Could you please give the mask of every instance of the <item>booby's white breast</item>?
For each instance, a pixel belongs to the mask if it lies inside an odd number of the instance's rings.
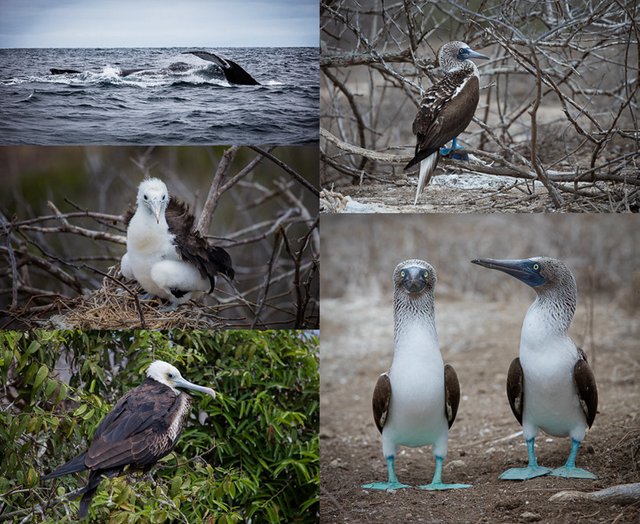
[[[580,441],[584,438],[586,427],[586,419],[580,404],[573,376],[574,367],[579,357],[576,346],[565,333],[555,332],[549,328],[549,316],[534,303],[530,308],[524,320],[520,346],[520,360],[524,375],[524,394],[523,427],[525,439],[533,438],[537,427],[549,434],[556,436],[569,436]]]
[[[392,446],[403,445],[413,447],[434,444],[434,454],[446,454],[448,427],[445,414],[444,373],[444,365],[439,349],[435,327],[422,325],[406,326],[397,338],[393,361],[389,374],[392,391],[388,417],[383,430],[383,451],[387,457]]]

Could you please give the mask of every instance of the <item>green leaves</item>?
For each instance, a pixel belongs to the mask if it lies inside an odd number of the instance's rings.
[[[3,500],[3,512],[42,507],[43,513],[33,510],[32,523],[74,522],[78,503],[63,496],[84,485],[87,475],[72,475],[41,483],[38,478],[84,451],[96,427],[121,395],[142,382],[147,365],[158,358],[175,364],[189,381],[214,388],[219,394],[215,400],[194,392],[192,413],[176,449],[151,470],[151,477],[135,473],[102,481],[89,513],[95,522],[245,522],[316,522],[318,510],[319,468],[319,416],[318,337],[299,331],[147,331],[125,332],[36,331],[24,333],[0,332],[0,370],[2,405],[9,407],[0,411],[0,496]]]

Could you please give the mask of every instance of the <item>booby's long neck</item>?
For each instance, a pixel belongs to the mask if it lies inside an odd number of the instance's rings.
[[[139,205],[131,220],[127,234],[127,241],[128,249],[134,249],[140,251],[155,250],[164,245],[170,242],[169,229],[164,212],[159,214],[158,221],[152,212]]]
[[[538,295],[530,307],[525,317],[522,331],[521,344],[530,347],[543,345],[545,340],[563,338],[568,338],[567,332],[575,312],[577,301],[577,292],[574,281],[564,285],[547,289],[543,288],[537,291]]]
[[[402,291],[396,290],[394,298],[394,335],[395,349],[394,358],[407,353],[423,354],[435,351],[439,353],[439,346],[435,323],[435,317],[434,298],[432,293],[426,293],[417,298],[411,298]]]

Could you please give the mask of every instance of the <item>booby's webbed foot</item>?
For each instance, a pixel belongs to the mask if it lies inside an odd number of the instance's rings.
[[[542,467],[536,465],[534,466],[529,466],[525,468],[512,468],[505,471],[498,477],[502,480],[526,480],[549,474],[552,470],[550,468]]]
[[[572,478],[587,479],[596,480],[597,476],[587,470],[580,468],[576,467],[572,467],[562,466],[551,471],[550,475],[558,477],[567,478]]]
[[[472,487],[471,485],[465,484],[448,484],[440,482],[441,483],[432,483],[428,485],[424,485],[418,486],[420,489],[432,491],[444,490],[457,489],[463,489]]]
[[[447,484],[442,482],[442,470],[444,459],[444,457],[436,456],[436,466],[433,478],[431,484],[418,486],[421,489],[425,490],[434,491],[456,489],[461,489],[470,488],[472,485],[462,484]]]
[[[139,295],[139,299],[144,301],[148,301],[156,299],[156,296],[150,293],[146,292]]]
[[[394,458],[394,456],[387,457],[388,481],[386,482],[376,482],[368,484],[362,485],[362,488],[367,489],[371,489],[393,491],[399,489],[407,488],[411,487],[411,486],[400,483],[397,478],[395,470],[395,465]]]
[[[403,484],[397,481],[393,482],[376,482],[368,484],[362,485],[362,488],[367,489],[383,490],[392,491],[405,488],[409,488],[412,486]]]
[[[439,150],[441,156],[450,158],[452,159],[468,161],[469,157],[467,153],[463,151],[464,147],[458,144],[455,136],[452,142],[452,147],[448,148],[444,147]]]
[[[552,476],[567,478],[572,478],[589,479],[593,480],[597,479],[597,476],[587,470],[575,467],[575,462],[580,445],[579,441],[572,439],[572,446],[570,454],[565,465],[562,467],[554,469],[551,473]]]

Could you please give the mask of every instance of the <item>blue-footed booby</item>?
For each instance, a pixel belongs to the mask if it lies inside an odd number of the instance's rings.
[[[441,490],[471,487],[465,484],[446,484],[442,482],[442,468],[448,447],[448,432],[455,419],[460,399],[459,382],[452,366],[444,365],[439,346],[435,323],[434,289],[436,282],[435,269],[425,261],[414,259],[399,263],[393,272],[394,294],[394,353],[390,371],[380,375],[374,390],[372,402],[375,423],[382,436],[382,450],[388,467],[388,481],[362,485],[367,489],[393,490],[408,487],[398,481],[395,470],[395,458],[398,446],[420,447],[431,444],[436,462],[432,483],[418,487],[429,490]]]
[[[166,185],[160,179],[150,178],[143,181],[139,186],[136,212],[127,216],[127,251],[121,260],[121,272],[123,276],[137,280],[143,289],[151,295],[168,300],[174,305],[182,303],[202,293],[214,291],[215,277],[219,272],[225,274],[229,279],[233,279],[234,273],[230,256],[223,248],[213,246],[193,228],[194,219],[185,205],[169,196]]]
[[[477,67],[470,59],[475,58],[489,59],[490,58],[473,50],[464,42],[454,41],[441,46],[437,54],[438,64],[445,74],[444,78],[425,91],[418,112],[413,123],[413,132],[417,137],[414,158],[403,168],[407,170],[420,162],[419,179],[414,204],[416,205],[420,194],[429,182],[438,162],[440,149],[453,139],[452,148],[440,151],[444,156],[455,149],[463,149],[456,143],[456,138],[468,126],[472,119],[479,101],[479,75]]]
[[[86,516],[92,499],[103,477],[114,477],[123,474],[124,469],[147,471],[159,460],[173,450],[180,436],[191,406],[191,397],[177,388],[193,390],[216,397],[214,389],[197,385],[185,380],[174,366],[162,361],[154,361],[148,368],[144,382],[124,395],[97,426],[88,450],[44,476],[44,480],[86,470],[90,471],[87,485],[72,495],[76,497],[82,495],[78,515],[79,520]]]
[[[592,426],[597,412],[598,394],[594,375],[581,348],[577,347],[567,333],[577,304],[577,287],[573,274],[563,261],[547,257],[536,257],[528,259],[508,260],[480,259],[471,262],[481,266],[502,271],[518,279],[533,288],[538,295],[528,310],[523,323],[520,344],[519,357],[513,360],[508,371],[507,392],[512,412],[523,428],[523,435],[527,445],[529,463],[527,468],[512,468],[502,473],[500,478],[506,480],[524,480],[547,474],[568,478],[597,479],[593,473],[575,466],[575,460],[587,428]],[[571,451],[565,466],[553,469],[538,466],[533,443],[540,429],[551,435],[559,437],[570,436],[572,441]]]

